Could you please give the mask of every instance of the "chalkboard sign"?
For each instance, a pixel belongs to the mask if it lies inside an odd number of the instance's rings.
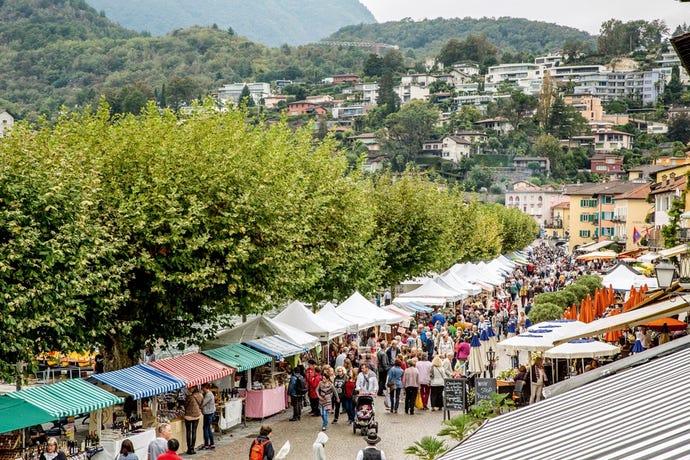
[[[466,407],[466,379],[462,378],[460,379],[444,379],[444,407],[446,411],[453,410],[460,411],[464,411]]]
[[[478,378],[477,377],[475,385],[475,402],[478,402],[482,400],[491,400],[491,394],[496,393],[497,389],[497,384],[496,379]]]

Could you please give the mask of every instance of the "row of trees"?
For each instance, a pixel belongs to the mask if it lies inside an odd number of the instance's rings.
[[[29,361],[41,351],[57,349],[67,351],[103,344],[115,360],[108,367],[126,366],[148,339],[203,341],[228,322],[230,316],[264,311],[288,299],[343,299],[357,289],[365,292],[462,261],[485,259],[527,245],[537,234],[537,226],[529,216],[495,205],[482,205],[462,192],[413,173],[367,177],[357,170],[350,172],[345,158],[330,138],[315,144],[310,129],[293,131],[284,124],[247,123],[247,114],[239,109],[218,114],[210,104],[183,118],[150,104],[141,115],[112,119],[105,103],[96,112],[66,113],[53,124],[45,123],[35,128],[20,123],[0,145],[0,290],[6,300],[0,304],[0,361],[3,376],[13,373],[14,362]]]

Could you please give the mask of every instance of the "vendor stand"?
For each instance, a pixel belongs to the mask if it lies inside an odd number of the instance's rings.
[[[254,350],[241,344],[230,344],[222,347],[204,351],[201,353],[212,358],[237,370],[237,372],[244,372],[271,362],[272,358],[265,354]],[[221,400],[216,402],[219,415],[219,422],[218,426],[220,430],[228,429],[242,422],[243,418],[243,407],[245,398],[240,397],[237,392],[231,390],[229,398],[227,395]],[[232,390],[235,390],[233,380],[233,386]],[[251,381],[251,377],[246,380]]]
[[[133,431],[125,430],[110,430],[102,432],[101,443],[103,451],[94,456],[94,460],[111,460],[116,457],[120,450],[123,439],[132,441],[137,456],[141,459],[146,458],[148,445],[156,437],[155,428],[158,409],[157,399],[153,398],[147,406],[142,408],[141,399],[177,390],[185,386],[185,382],[146,364],[141,364],[136,366],[110,372],[93,375],[90,380],[99,382],[127,395],[137,402],[137,409],[138,417],[132,417],[133,420],[124,420],[130,427],[134,425],[137,429]]]
[[[175,357],[151,362],[147,364],[185,382],[187,387],[193,387],[229,376],[234,373],[234,369],[203,354],[199,353],[192,353]],[[178,439],[186,439],[184,421],[179,412],[172,410],[168,414],[169,422],[171,426],[171,437]],[[198,423],[197,439],[203,439],[203,423]],[[163,414],[163,411],[159,409],[159,414]],[[163,420],[160,415],[158,420]]]
[[[58,420],[64,417],[72,417],[90,412],[92,417],[97,419],[97,425],[100,433],[101,410],[123,403],[124,399],[79,379],[72,379],[49,385],[24,389],[7,395],[11,398],[24,401],[43,410],[51,416],[51,420]],[[75,439],[74,427],[67,426],[64,440],[72,442],[72,451],[67,453],[68,459],[85,460],[102,448],[97,444],[86,446],[86,443],[77,443]],[[26,457],[33,457],[30,451]],[[39,445],[32,448],[40,448]]]
[[[23,456],[28,459],[34,457],[34,451],[38,448],[32,447],[28,450],[24,449],[25,445],[29,444],[33,446],[34,443],[24,438],[24,431],[17,431],[27,427],[52,421],[55,418],[40,408],[21,400],[10,398],[3,395],[0,399],[0,460],[14,460]]]
[[[309,351],[306,347],[295,344],[277,336],[270,336],[259,339],[245,342],[245,345],[275,358],[271,362],[271,366],[258,369],[254,374],[254,379],[248,378],[248,385],[245,391],[245,415],[250,418],[262,419],[280,412],[287,408],[287,385],[289,378],[287,370],[276,369],[275,360],[281,361],[290,356],[294,356]]]

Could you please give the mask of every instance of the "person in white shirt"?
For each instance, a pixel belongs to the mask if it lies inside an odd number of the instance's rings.
[[[359,395],[375,395],[378,390],[378,380],[376,374],[371,370],[367,364],[361,364],[361,371],[357,377],[355,388]]]

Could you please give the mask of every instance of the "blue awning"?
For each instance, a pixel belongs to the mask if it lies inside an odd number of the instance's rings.
[[[179,389],[185,386],[185,382],[148,365],[142,364],[135,366],[110,372],[98,374],[94,374],[90,377],[132,396],[135,400]]]
[[[279,360],[282,360],[287,357],[303,353],[309,350],[305,347],[298,345],[286,340],[279,336],[268,336],[263,338],[246,342],[245,345],[274,357]]]

